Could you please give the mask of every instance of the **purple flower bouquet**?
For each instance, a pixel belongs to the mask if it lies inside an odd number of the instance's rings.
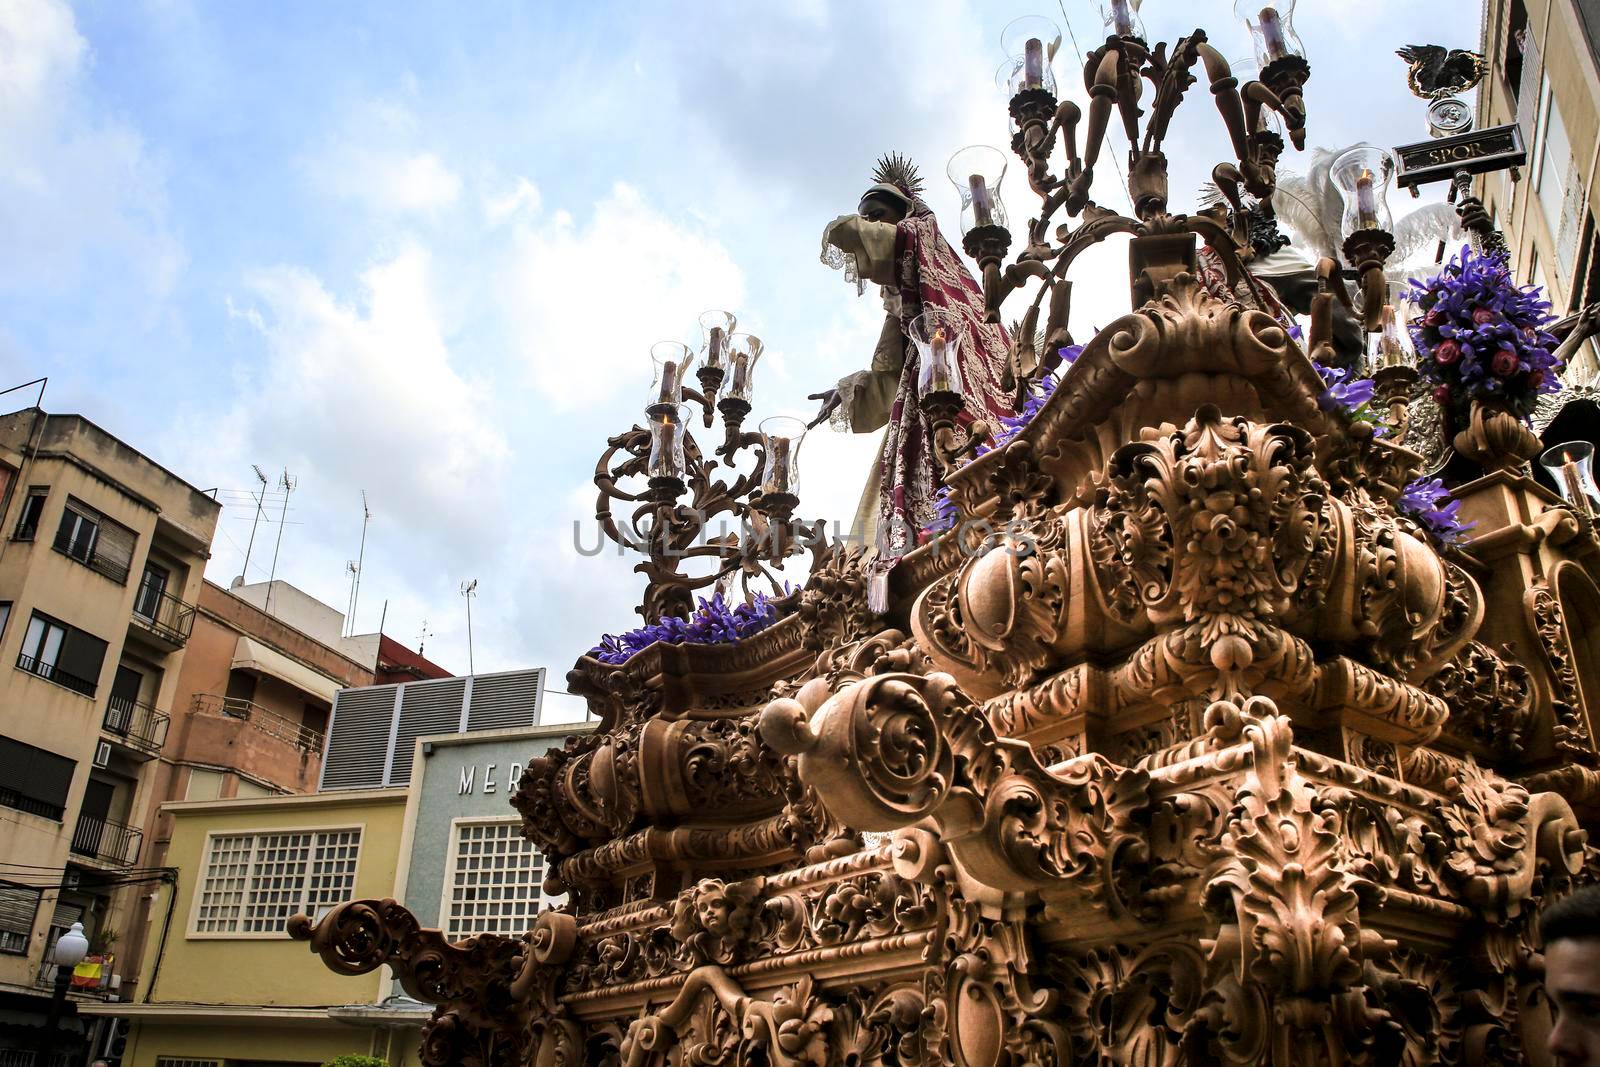
[[[671,644],[698,643],[702,644],[731,643],[764,630],[778,621],[778,609],[765,594],[756,594],[752,602],[730,607],[721,592],[716,592],[710,600],[700,597],[698,609],[686,619],[674,616],[665,616],[658,621],[618,635],[604,634],[600,643],[587,654],[607,664],[622,664],[638,652],[657,642]]]
[[[1552,320],[1550,306],[1538,286],[1517,286],[1513,281],[1505,254],[1477,255],[1465,246],[1439,274],[1421,283],[1413,281],[1408,297],[1422,312],[1410,324],[1423,381],[1432,385],[1434,398],[1446,412],[1463,411],[1473,401],[1495,401],[1526,421],[1540,395],[1559,390],[1556,338],[1545,329]]]

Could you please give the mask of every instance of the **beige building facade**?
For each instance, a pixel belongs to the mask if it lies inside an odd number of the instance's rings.
[[[35,408],[0,416],[0,747],[0,837],[5,843],[0,883],[0,1049],[28,1048],[38,1031],[54,976],[45,954],[66,926],[82,921],[94,954],[106,958],[104,986],[118,973],[116,935],[149,885],[141,869],[155,780],[150,768],[167,742],[184,654],[194,626],[196,602],[221,505],[203,492],[79,415],[50,415]]]
[[[1485,0],[1481,48],[1491,68],[1478,89],[1478,127],[1518,123],[1528,152],[1528,164],[1516,182],[1506,171],[1478,178],[1478,191],[1506,238],[1519,282],[1544,285],[1558,318],[1600,300],[1600,248],[1595,191],[1600,169],[1600,3],[1595,0]],[[1600,369],[1593,339],[1573,359],[1566,378],[1570,385],[1595,385]]]

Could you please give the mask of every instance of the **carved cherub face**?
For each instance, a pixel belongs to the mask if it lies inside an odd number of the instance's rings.
[[[704,930],[720,936],[726,934],[731,926],[730,906],[725,893],[707,888],[697,895],[695,905],[700,925]]]

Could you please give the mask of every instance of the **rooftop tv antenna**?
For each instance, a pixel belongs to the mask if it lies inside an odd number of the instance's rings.
[[[352,636],[354,627],[350,625],[355,593],[355,584],[358,579],[359,567],[358,561],[346,560],[346,569],[351,581],[351,590],[347,597],[347,610],[345,618],[345,626],[342,632],[342,636]]]
[[[469,646],[469,675],[475,675],[475,665],[473,655],[473,645],[471,615],[471,603],[476,594],[478,580],[475,578],[462,582],[460,590],[467,603],[467,619]]]
[[[274,590],[273,585],[281,542],[286,519],[289,497],[297,486],[297,480],[284,468],[277,485],[283,491],[283,503],[271,570],[269,574],[269,586],[264,608],[269,614],[272,595]]]
[[[419,656],[423,654],[425,650],[425,642],[428,637],[433,635],[433,631],[430,630],[426,619],[424,618],[421,624],[417,652]]]
[[[263,514],[265,493],[268,482],[268,477],[259,465],[252,464],[252,468],[260,484],[260,492],[251,494],[257,504],[257,508],[253,522],[251,534],[248,542],[241,574],[244,582],[248,583],[248,567],[254,539],[258,526]]]
[[[364,560],[364,550],[365,538],[371,514],[364,488],[361,492],[363,511],[363,521],[358,558],[349,568],[353,578],[353,585],[349,603],[348,618],[349,634],[353,636],[356,631],[355,617],[358,604],[361,573]]]

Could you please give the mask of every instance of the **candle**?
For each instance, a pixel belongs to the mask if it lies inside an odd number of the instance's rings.
[[[664,405],[676,405],[679,400],[678,365],[676,361],[668,360],[663,363],[660,391],[658,402]]]
[[[1037,89],[1042,87],[1043,81],[1043,44],[1038,38],[1030,38],[1025,42],[1024,74],[1023,89]]]
[[[1280,17],[1274,6],[1266,6],[1261,9],[1259,14],[1260,26],[1265,48],[1269,61],[1283,57],[1287,51]]]
[[[712,327],[709,332],[707,352],[707,368],[722,369],[725,338],[725,330],[721,327]]]
[[[974,213],[974,228],[993,225],[992,202],[983,175],[974,174],[969,176],[968,182],[971,195],[971,201]]]
[[[930,344],[930,365],[928,369],[928,392],[953,390],[947,353],[947,338],[943,326],[934,329]]]
[[[1356,191],[1358,222],[1359,227],[1365,229],[1377,228],[1378,222],[1375,193],[1373,183],[1373,175],[1370,169],[1364,169],[1356,182]]]
[[[737,398],[746,400],[750,399],[750,356],[743,352],[736,352],[732,360],[732,381],[730,391],[730,395]]]
[[[790,485],[790,469],[791,439],[780,436],[768,436],[768,451],[767,475],[762,492],[771,493],[788,493]]]
[[[1112,19],[1115,35],[1120,36],[1133,36],[1133,19],[1128,0],[1111,0]]]
[[[1582,469],[1579,461],[1568,452],[1563,452],[1561,473],[1566,489],[1564,494],[1570,504],[1582,509],[1585,514],[1593,515],[1593,510],[1583,483]]]

